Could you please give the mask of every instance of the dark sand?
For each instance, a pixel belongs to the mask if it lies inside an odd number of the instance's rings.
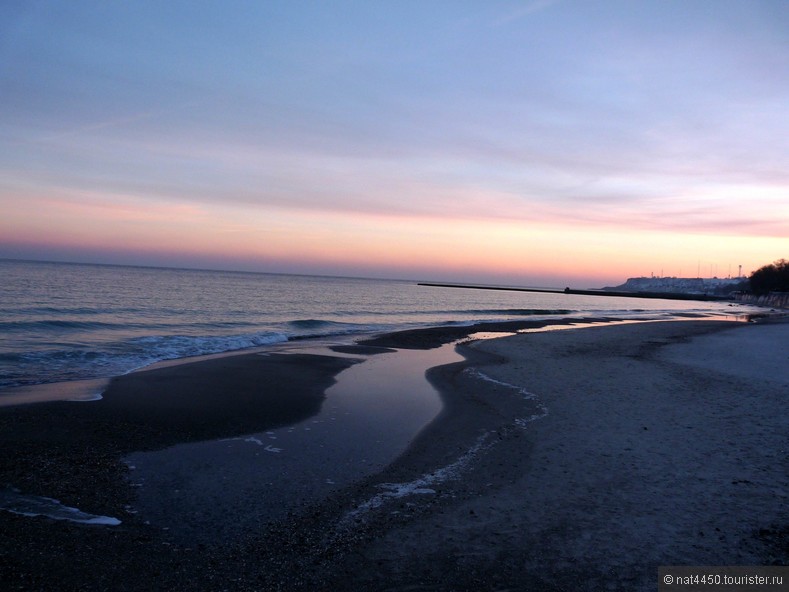
[[[461,346],[467,361],[432,369],[428,376],[441,392],[445,409],[391,466],[275,524],[261,524],[256,534],[216,544],[186,545],[124,510],[135,502],[121,455],[133,450],[150,450],[181,442],[240,435],[314,414],[335,374],[354,360],[305,355],[239,356],[129,375],[116,380],[103,401],[95,403],[48,403],[0,409],[0,481],[28,493],[53,497],[88,512],[122,518],[120,527],[96,527],[0,512],[0,581],[11,590],[655,590],[658,564],[722,565],[788,562],[789,494],[787,402],[789,398],[789,325],[690,321],[640,324],[520,335]],[[370,342],[366,346],[428,348],[478,330],[466,327],[408,333]]]
[[[99,402],[51,402],[0,408],[0,487],[13,487],[26,494],[55,498],[65,505],[94,514],[121,518],[123,525],[112,528],[89,526],[0,512],[0,578],[4,589],[34,590],[95,589],[145,589],[152,576],[180,557],[168,554],[166,541],[126,511],[136,495],[128,480],[128,467],[120,460],[129,452],[160,449],[179,443],[233,437],[302,421],[316,414],[325,400],[324,391],[334,383],[334,375],[358,361],[348,358],[293,354],[251,354],[225,357],[129,374],[114,379]],[[179,574],[179,581],[191,581],[191,575]]]

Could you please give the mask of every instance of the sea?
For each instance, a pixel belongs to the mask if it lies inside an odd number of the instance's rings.
[[[66,398],[80,405],[100,398],[109,378],[160,362],[237,351],[293,350],[342,356],[325,346],[401,329],[519,319],[550,320],[606,317],[623,321],[725,316],[734,319],[743,308],[717,303],[430,287],[407,281],[0,260],[0,406]],[[441,398],[425,377],[427,369],[463,359],[451,343],[429,351],[401,350],[372,356],[338,374],[318,413],[299,423],[218,440],[184,443],[161,450],[138,452],[123,457],[136,493],[134,503],[112,516],[95,515],[40,493],[0,487],[0,511],[113,527],[135,514],[185,545],[225,538],[233,540],[256,525],[287,519],[293,511],[319,501],[331,493],[383,470],[441,410]],[[345,517],[355,524],[370,508],[436,493],[433,487],[455,476],[477,457],[490,433],[484,433],[456,460],[406,482],[381,484],[384,489]],[[548,414],[547,407],[519,386],[496,381],[477,371],[476,378],[523,394],[524,412],[512,425],[520,428]]]
[[[0,260],[0,395],[17,387],[115,377],[160,361],[264,347],[300,340],[317,339],[350,342],[360,337],[409,328],[531,318],[546,319],[596,317],[649,320],[674,318],[685,315],[714,316],[741,314],[727,303],[659,300],[546,293],[515,292],[427,287],[412,281],[85,264]]]

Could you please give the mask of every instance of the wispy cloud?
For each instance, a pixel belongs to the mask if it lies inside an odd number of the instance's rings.
[[[550,8],[562,0],[532,0],[519,8],[497,18],[492,25],[497,26],[505,26],[528,17],[534,14]]]
[[[289,234],[315,236],[314,220],[327,218],[351,240],[369,240],[355,221],[375,219],[377,235],[413,224],[435,229],[476,222],[551,236],[568,232],[701,234],[707,237],[770,238],[785,246],[789,223],[785,200],[789,186],[789,128],[784,113],[789,94],[786,78],[776,75],[785,64],[785,22],[732,2],[712,15],[694,4],[643,3],[637,11],[580,2],[539,0],[509,5],[478,3],[470,10],[448,5],[388,5],[385,14],[357,6],[345,12],[263,4],[254,11],[195,9],[185,21],[177,11],[127,10],[120,4],[106,7],[111,20],[78,6],[71,12],[36,11],[26,34],[15,35],[13,52],[0,54],[0,204],[20,208],[24,198],[69,217],[157,225],[169,219],[192,220],[208,229],[211,213],[223,208],[228,215],[215,223],[214,234],[244,235],[254,221],[262,236],[271,231],[269,220],[287,218]],[[140,44],[144,31],[167,31]],[[41,214],[35,228],[58,222]]]

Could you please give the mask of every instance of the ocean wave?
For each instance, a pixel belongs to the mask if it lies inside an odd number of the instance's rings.
[[[480,308],[436,309],[428,308],[421,310],[399,309],[373,310],[342,310],[334,311],[333,314],[339,317],[407,317],[415,319],[422,317],[431,317],[438,318],[452,316],[466,317],[470,316],[486,316],[509,317],[534,316],[538,315],[549,316],[573,314],[581,311],[559,308]]]
[[[541,309],[519,308],[470,308],[468,309],[450,309],[398,310],[362,310],[354,311],[340,310],[333,313],[339,316],[355,317],[362,316],[390,316],[404,314],[412,317],[446,315],[456,315],[465,316],[470,315],[503,316],[567,315],[578,311],[567,309]]]
[[[341,336],[342,335],[368,333],[387,329],[386,325],[377,325],[340,322],[321,319],[298,319],[286,322],[289,333],[292,331],[292,337],[296,338]]]
[[[4,352],[0,362],[8,362],[13,371],[0,371],[0,388],[7,388],[88,378],[98,378],[116,376],[159,361],[233,351],[285,342],[289,337],[284,333],[265,331],[255,333],[215,336],[159,335],[139,337],[100,346],[77,346],[72,344],[63,348],[51,348],[26,352]]]
[[[21,321],[0,321],[0,331],[6,331],[10,332],[15,331],[46,330],[56,329],[67,330],[91,330],[123,327],[127,328],[129,324],[112,323],[97,321],[79,321],[55,319],[41,319],[43,320]]]
[[[148,321],[142,322],[113,322],[90,320],[40,319],[42,320],[8,321],[0,321],[0,332],[46,332],[111,331],[127,332],[136,330],[153,331],[176,331],[186,329],[191,331],[203,329],[235,329],[258,326],[256,322],[246,321],[216,321],[194,322],[187,324]]]
[[[307,329],[318,328],[328,326],[334,324],[339,324],[327,320],[317,319],[298,319],[287,322],[290,326],[301,329]]]
[[[154,351],[164,359],[169,359],[237,350],[287,341],[289,335],[267,331],[254,333],[216,336],[192,336],[184,335],[148,336],[135,338],[128,341],[130,347],[144,351]]]
[[[119,314],[142,312],[143,309],[137,308],[105,308],[83,307],[65,307],[43,306],[29,306],[25,307],[4,308],[3,310],[6,314],[23,315],[27,315],[31,314],[36,315],[40,314],[57,315],[89,315],[112,314]]]
[[[511,309],[474,309],[463,311],[451,311],[451,312],[475,314],[496,315],[521,316],[564,315],[573,313],[575,311],[567,309],[527,309],[513,308]]]

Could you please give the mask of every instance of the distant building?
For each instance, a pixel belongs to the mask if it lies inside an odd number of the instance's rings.
[[[640,292],[698,294],[710,294],[738,290],[745,278],[732,278],[728,279],[712,278],[687,278],[665,277],[640,277],[638,278],[629,278],[623,285],[603,289],[613,291]]]

